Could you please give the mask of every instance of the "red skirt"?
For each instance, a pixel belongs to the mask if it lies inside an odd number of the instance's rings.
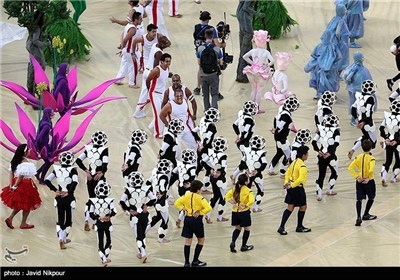
[[[2,189],[0,196],[1,200],[5,205],[14,210],[33,210],[38,209],[41,205],[41,201],[39,193],[37,187],[32,179],[23,179],[18,186],[16,190],[12,191],[9,186]],[[14,178],[13,183],[18,179]]]

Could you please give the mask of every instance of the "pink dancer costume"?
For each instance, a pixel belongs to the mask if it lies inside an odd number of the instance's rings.
[[[257,46],[245,54],[244,53],[243,58],[249,65],[243,69],[243,73],[247,75],[252,87],[251,100],[255,101],[260,107],[261,97],[264,91],[264,87],[272,75],[270,68],[274,64],[274,60],[270,53],[266,48],[266,44],[270,41],[270,36],[268,35],[268,31],[260,30],[254,31],[253,40]],[[259,108],[257,113],[264,113],[265,111]]]
[[[288,78],[285,72],[289,64],[292,60],[292,55],[288,53],[284,52],[277,52],[275,55],[277,63],[276,69],[272,77],[272,89],[270,92],[266,92],[264,96],[265,99],[273,102],[279,105],[283,104],[284,100],[294,94],[288,90]]]

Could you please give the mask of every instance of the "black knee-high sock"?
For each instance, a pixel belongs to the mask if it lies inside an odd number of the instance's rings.
[[[374,201],[373,199],[369,199],[366,204],[366,206],[365,210],[364,215],[369,215],[369,211],[372,206],[374,202]]]
[[[298,219],[297,228],[299,228],[303,227],[303,220],[305,215],[305,211],[300,211],[299,209],[298,214]]]
[[[240,234],[241,231],[239,229],[235,229],[232,234],[232,243],[235,243]]]
[[[362,202],[358,200],[356,203],[356,209],[357,215],[357,219],[360,219],[361,217],[361,210]]]
[[[247,245],[247,242],[249,238],[250,234],[250,230],[244,230],[244,232],[242,238],[242,247]]]
[[[287,209],[283,212],[283,213],[280,226],[282,228],[284,228],[286,223],[292,212]]]
[[[198,259],[203,247],[203,245],[197,244],[195,248],[195,250],[193,260],[195,262],[199,260],[200,259]]]
[[[190,247],[192,246],[188,245],[185,245],[184,248],[184,253],[185,263],[189,263],[190,251]]]

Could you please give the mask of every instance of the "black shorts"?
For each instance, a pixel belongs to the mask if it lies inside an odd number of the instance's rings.
[[[191,216],[185,216],[184,221],[184,223],[182,231],[181,236],[187,238],[193,238],[193,234],[198,238],[204,238],[205,235],[204,232],[203,216],[198,216],[200,217],[195,218]]]
[[[367,184],[364,184],[356,182],[356,197],[357,201],[360,201],[364,199],[368,196],[368,199],[374,199],[376,195],[376,185],[374,180],[370,180]]]
[[[232,210],[232,218],[231,225],[234,226],[248,227],[251,226],[251,215],[250,208],[249,210],[241,212],[233,212]]]
[[[296,188],[291,188],[287,189],[287,193],[284,202],[288,204],[292,204],[296,207],[307,205],[306,198],[306,194],[304,188],[305,187],[294,187]]]

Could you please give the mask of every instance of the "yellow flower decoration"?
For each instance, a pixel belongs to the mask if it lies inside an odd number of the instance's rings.
[[[54,38],[53,36],[52,42],[52,46],[55,50],[57,48],[60,50],[58,51],[59,53],[62,48],[63,50],[63,48],[66,43],[67,42],[65,38],[62,41],[60,37],[61,36],[55,36]]]
[[[70,55],[71,55],[75,52],[74,51],[72,48],[70,51]]]
[[[36,85],[36,94],[37,98],[38,98],[42,95],[43,91],[47,90],[47,86],[45,82],[40,82],[40,83]]]

